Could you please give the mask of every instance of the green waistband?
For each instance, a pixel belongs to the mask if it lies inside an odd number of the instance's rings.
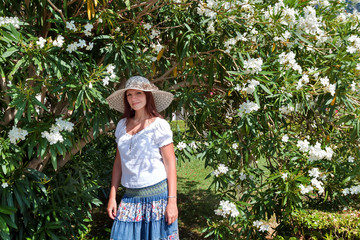
[[[167,193],[167,181],[166,179],[154,185],[148,187],[136,189],[137,188],[126,188],[125,196],[126,195],[130,197],[149,197],[165,193]]]

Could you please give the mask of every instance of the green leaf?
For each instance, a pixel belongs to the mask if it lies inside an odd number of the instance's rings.
[[[13,207],[5,206],[0,205],[0,213],[3,213],[9,215],[14,213],[18,210],[17,209]]]

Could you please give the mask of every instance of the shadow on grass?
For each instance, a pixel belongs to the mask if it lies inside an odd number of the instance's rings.
[[[204,234],[201,233],[201,230],[207,227],[207,222],[206,218],[214,215],[214,209],[216,209],[219,202],[219,198],[210,190],[201,189],[201,182],[187,180],[186,178],[178,177],[178,181],[181,186],[182,191],[178,193],[179,222],[179,234],[181,240],[193,240],[204,239]]]

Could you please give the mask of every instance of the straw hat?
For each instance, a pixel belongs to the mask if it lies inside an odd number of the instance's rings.
[[[116,91],[106,98],[108,102],[110,107],[114,109],[123,113],[125,109],[124,100],[124,95],[127,89],[132,89],[139,90],[152,93],[155,102],[156,110],[159,112],[163,111],[169,106],[173,99],[174,95],[168,92],[159,90],[154,84],[150,83],[150,81],[144,77],[140,76],[133,76],[126,81],[125,88]]]

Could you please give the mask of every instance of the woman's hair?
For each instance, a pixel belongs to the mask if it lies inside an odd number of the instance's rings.
[[[146,97],[146,104],[145,108],[148,114],[152,117],[162,117],[158,112],[156,109],[156,107],[154,99],[152,93],[150,92],[142,91],[145,93]],[[123,118],[131,118],[135,116],[135,110],[131,109],[129,102],[127,100],[127,95],[125,91],[124,98],[124,102],[125,108],[123,116]]]

